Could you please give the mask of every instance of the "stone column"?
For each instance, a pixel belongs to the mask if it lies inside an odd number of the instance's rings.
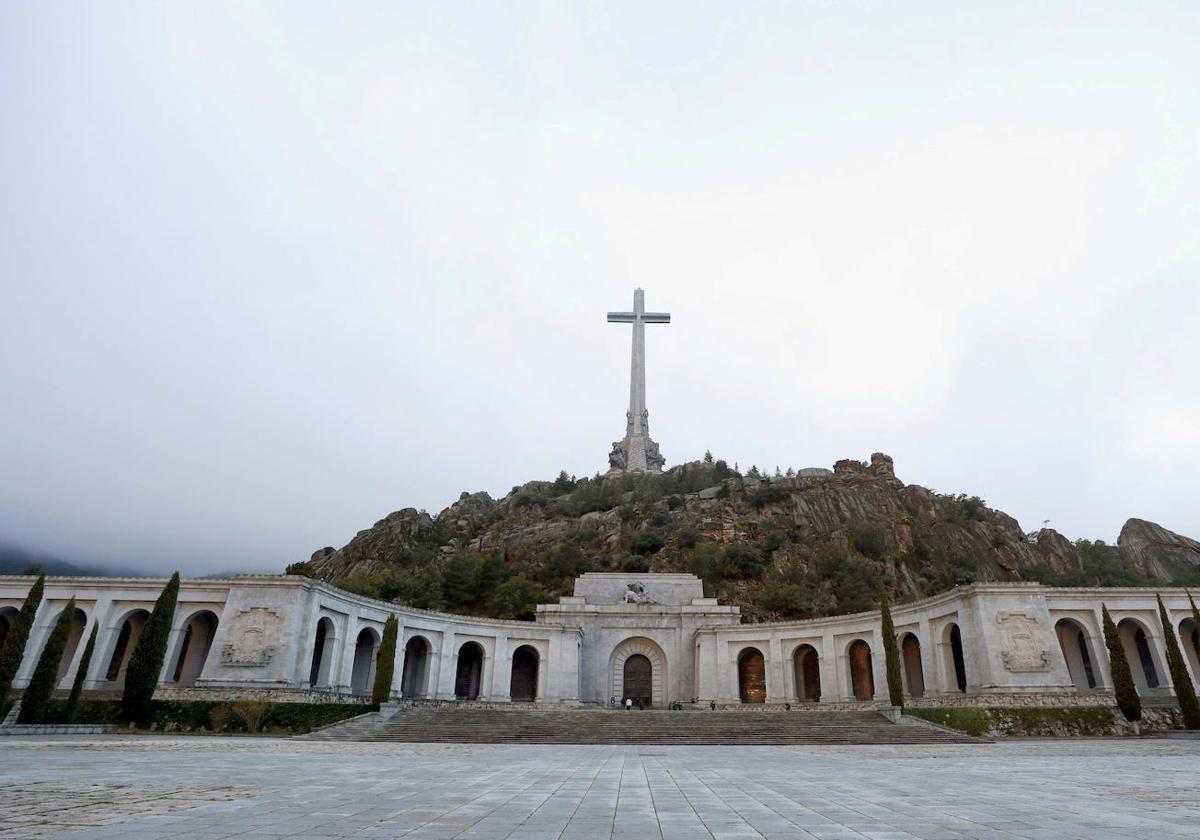
[[[712,633],[697,634],[696,641],[699,649],[697,655],[697,680],[694,690],[694,694],[701,703],[716,700],[720,693],[720,675],[717,658],[717,636]]]
[[[826,632],[822,638],[820,651],[819,668],[821,684],[821,702],[842,702],[845,697],[845,690],[841,678],[841,669],[835,640],[830,632]]]
[[[764,664],[766,681],[766,703],[783,703],[789,700],[783,666],[782,644],[777,634],[772,634],[768,641],[767,650],[767,660]]]
[[[1086,629],[1091,635],[1089,647],[1089,652],[1093,654],[1093,674],[1096,680],[1096,690],[1113,691],[1111,676],[1111,667],[1108,650],[1103,631],[1103,617],[1100,608],[1093,608],[1091,613],[1093,626]]]
[[[402,682],[405,657],[405,625],[404,616],[397,614],[397,637],[393,673],[390,689],[389,699],[395,699],[400,697],[402,692]]]
[[[887,684],[886,663],[886,653],[881,628],[871,630],[869,643],[872,651],[871,663],[874,686],[874,692],[873,699],[878,702],[891,702]]]
[[[351,685],[357,635],[359,631],[359,609],[355,606],[342,621],[342,641],[336,652],[336,659],[331,663],[330,678],[330,689],[335,692],[345,694],[351,693]]]
[[[173,624],[169,634],[163,662],[157,683],[160,686],[173,684],[172,679],[180,650],[179,650],[184,632],[184,628],[173,623],[178,619],[178,609],[172,619]]]
[[[95,689],[99,687],[108,664],[108,660],[104,655],[105,645],[108,640],[107,633],[113,607],[111,597],[102,595],[94,604],[89,619],[89,626],[85,628],[85,635],[80,645],[80,656],[83,647],[85,647],[93,626],[98,627],[96,641],[83,685],[84,690]],[[72,670],[77,670],[78,662]]]
[[[443,632],[440,653],[434,657],[438,670],[432,677],[431,686],[435,686],[432,699],[454,699],[454,694],[456,673],[457,653],[455,646],[455,634],[453,630],[448,628]]]
[[[509,694],[511,674],[511,655],[508,649],[509,645],[506,631],[498,631],[495,641],[495,649],[490,678],[490,695],[486,698],[493,702],[509,702],[511,698]]]
[[[52,603],[50,598],[54,596],[47,593],[44,597],[35,614],[31,630],[28,637],[24,656],[12,685],[14,689],[27,687],[38,660],[48,638],[54,621],[66,602]]]

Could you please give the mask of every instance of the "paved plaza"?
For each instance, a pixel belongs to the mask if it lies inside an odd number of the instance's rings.
[[[0,838],[46,837],[199,840],[222,838],[631,838],[873,838],[877,840],[973,838],[1195,838],[1200,830],[1200,743],[1162,740],[1023,741],[967,746],[837,747],[750,747],[474,746],[326,743],[244,738],[111,737],[0,739],[0,777],[5,795],[0,813]]]

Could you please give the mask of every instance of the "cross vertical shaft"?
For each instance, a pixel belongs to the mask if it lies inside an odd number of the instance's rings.
[[[670,323],[670,313],[650,313],[645,311],[643,289],[635,289],[633,312],[609,312],[607,318],[608,322],[627,323],[633,326],[631,357],[630,396],[625,436],[623,440],[614,442],[609,457],[610,473],[637,472],[647,471],[658,472],[665,462],[658,450],[658,444],[650,439],[648,427],[648,411],[646,407],[645,372],[645,335],[644,328],[647,323]]]

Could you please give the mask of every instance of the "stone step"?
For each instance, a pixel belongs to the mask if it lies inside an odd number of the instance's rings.
[[[402,709],[388,719],[370,714],[302,737],[307,740],[492,743],[697,745],[730,744],[914,744],[969,743],[978,740],[931,727],[913,725],[897,726],[876,711],[768,713],[747,712],[560,710],[417,708]]]

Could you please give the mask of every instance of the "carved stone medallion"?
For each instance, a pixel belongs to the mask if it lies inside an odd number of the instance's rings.
[[[228,666],[241,667],[261,667],[269,664],[275,652],[283,622],[282,618],[276,611],[263,607],[252,607],[238,612],[232,621],[227,636],[227,642],[221,650],[221,663]]]
[[[1034,617],[1021,613],[1000,612],[996,619],[1003,663],[1007,670],[1014,673],[1027,672],[1042,672],[1050,670],[1049,654],[1044,645],[1045,634],[1041,625]]]

